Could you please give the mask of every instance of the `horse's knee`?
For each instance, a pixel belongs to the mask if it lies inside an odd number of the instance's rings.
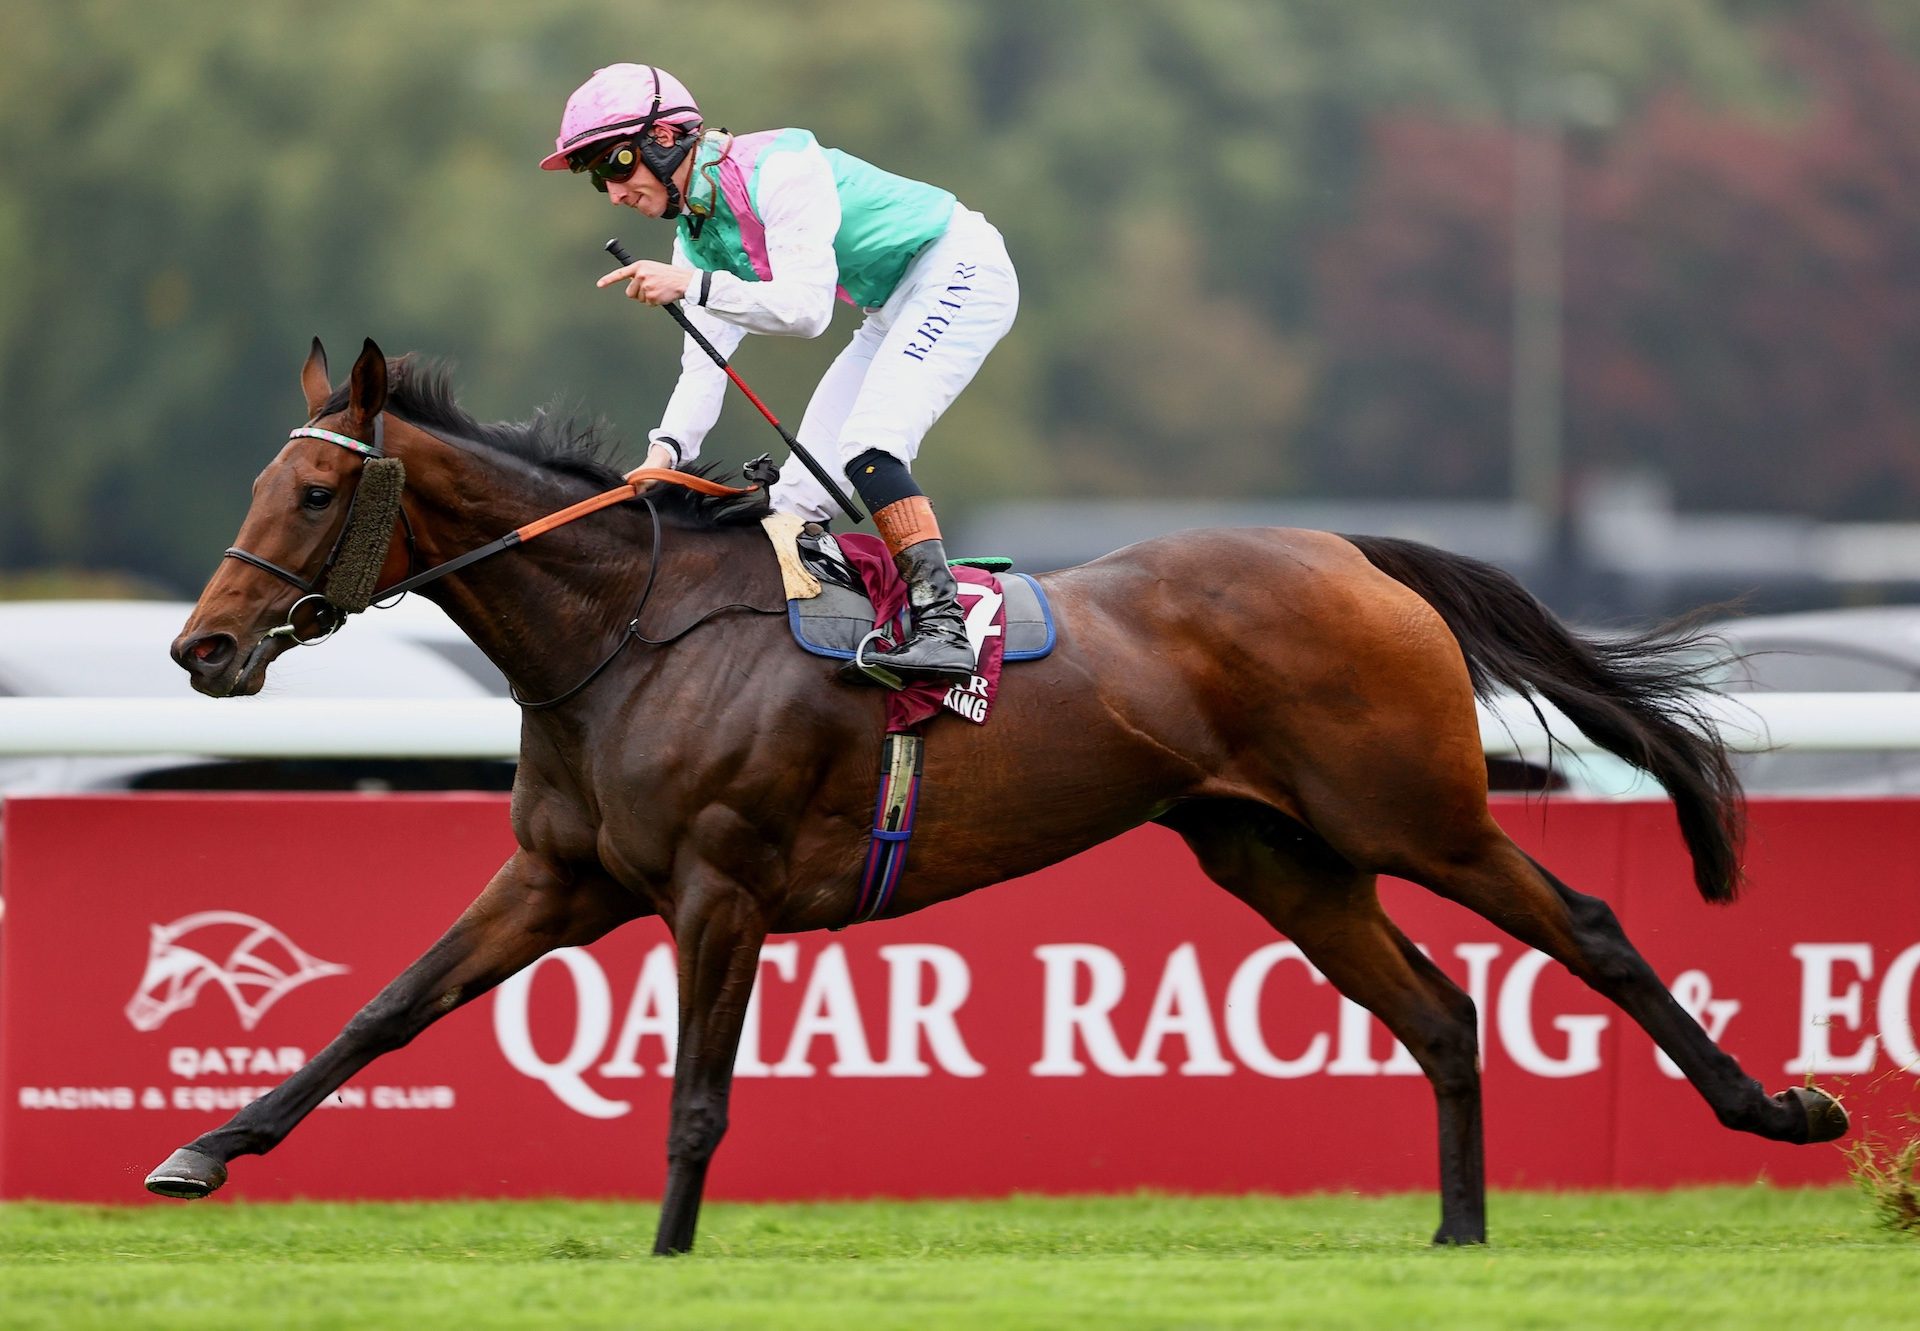
[[[670,1159],[706,1160],[715,1153],[728,1128],[727,1108],[723,1098],[699,1097],[675,1106],[668,1138],[668,1154]]]
[[[392,1052],[404,1047],[433,1020],[458,1003],[458,990],[454,989],[443,993],[437,991],[424,1001],[411,1001],[404,994],[384,993],[378,995],[350,1018],[342,1032],[342,1038],[361,1048],[380,1054]]]

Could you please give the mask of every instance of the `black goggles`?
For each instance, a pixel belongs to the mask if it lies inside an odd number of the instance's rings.
[[[637,144],[630,140],[616,142],[605,150],[591,149],[570,155],[568,159],[569,168],[574,174],[586,173],[591,177],[596,189],[605,194],[609,182],[624,183],[634,175],[641,165],[641,158]]]

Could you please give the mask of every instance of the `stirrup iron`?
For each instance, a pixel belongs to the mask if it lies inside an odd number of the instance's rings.
[[[854,657],[849,664],[875,683],[891,691],[901,691],[905,686],[905,682],[901,676],[884,664],[868,660],[866,654],[870,645],[886,639],[886,629],[876,628],[865,635],[856,646]]]

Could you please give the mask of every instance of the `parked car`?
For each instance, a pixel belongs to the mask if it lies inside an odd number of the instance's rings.
[[[1920,689],[1920,606],[1897,606],[1760,616],[1724,622],[1715,629],[1738,656],[1728,667],[1720,688],[1733,695],[1778,692],[1912,692]],[[1778,752],[1741,755],[1737,763],[1748,792],[1759,794],[1887,795],[1920,793],[1920,752],[1909,750],[1833,752]]]
[[[1770,693],[1900,693],[1920,690],[1920,606],[1892,606],[1745,617],[1712,625],[1721,664],[1712,681],[1717,690],[1734,696]],[[1733,761],[1749,794],[1864,796],[1920,793],[1920,753],[1907,748],[1869,751],[1738,753]],[[1550,767],[1537,756],[1489,759],[1490,778],[1495,791],[1545,790],[1604,797],[1658,796],[1661,792],[1651,779],[1606,754],[1555,754]]]
[[[1489,756],[1487,760],[1489,791],[1492,795],[1551,794],[1593,799],[1634,799],[1663,797],[1663,789],[1649,775],[1608,753],[1569,752],[1556,748],[1550,762],[1544,754]]]
[[[168,648],[192,609],[186,602],[106,601],[0,602],[0,696],[188,698],[205,707],[246,706],[244,701],[208,699],[191,691],[185,674],[169,657]],[[189,790],[506,790],[512,785],[511,761],[468,759],[224,759],[187,755],[129,757],[0,757],[0,794],[36,791]],[[272,666],[262,696],[453,699],[506,696],[506,681],[438,608],[415,596],[397,606],[358,617],[331,641],[286,652]]]

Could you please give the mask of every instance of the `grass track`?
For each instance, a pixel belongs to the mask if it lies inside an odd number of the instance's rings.
[[[1750,1187],[1643,1194],[1497,1194],[1490,1208],[1496,1246],[1458,1251],[1425,1246],[1438,1210],[1431,1197],[1013,1199],[1001,1202],[709,1206],[695,1257],[648,1260],[654,1206],[562,1202],[384,1205],[0,1206],[0,1327],[15,1328],[501,1327],[1014,1328],[1551,1326],[1718,1327],[1803,1318],[1827,1328],[1920,1326],[1920,1242],[1877,1227],[1856,1192]]]

